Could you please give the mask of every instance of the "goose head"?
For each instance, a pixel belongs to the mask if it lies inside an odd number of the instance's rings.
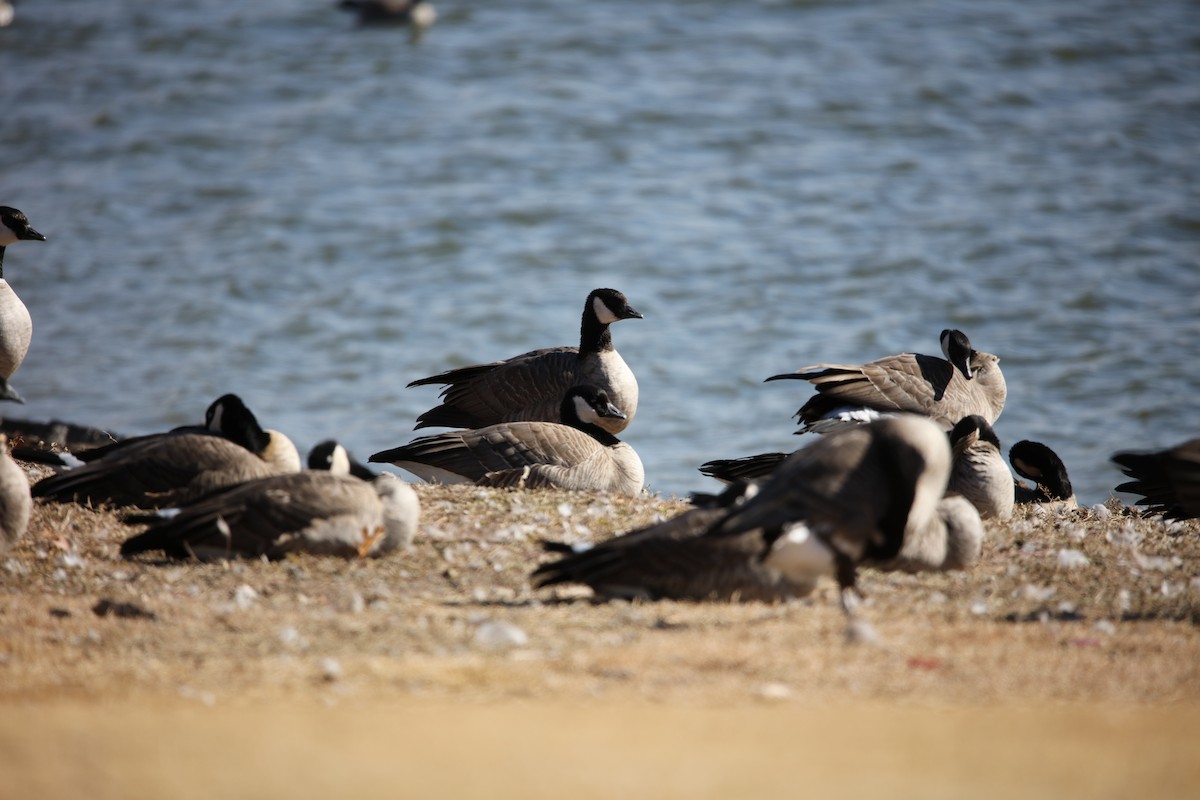
[[[1014,444],[1009,451],[1009,460],[1015,472],[1034,483],[1047,500],[1070,500],[1075,494],[1064,463],[1052,449],[1042,443],[1023,440]]]
[[[583,429],[600,428],[600,421],[604,419],[626,419],[626,415],[611,402],[607,392],[594,386],[585,385],[572,387],[565,395],[561,408],[562,423]]]
[[[625,295],[618,290],[606,288],[600,288],[592,291],[589,295],[587,305],[595,319],[605,326],[624,319],[640,319],[644,316],[629,304]]]
[[[366,481],[372,481],[378,476],[351,456],[349,452],[345,447],[335,440],[330,439],[315,445],[310,451],[307,461],[307,468],[314,470],[324,470],[333,474],[352,475]]]
[[[971,361],[976,351],[972,348],[969,338],[962,331],[955,329],[944,329],[940,335],[940,342],[943,353],[948,361],[969,381],[973,376]]]

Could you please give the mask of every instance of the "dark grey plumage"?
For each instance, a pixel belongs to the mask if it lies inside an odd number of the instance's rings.
[[[326,464],[326,468],[260,478],[235,485],[167,514],[133,517],[129,521],[150,523],[148,530],[125,541],[120,552],[126,558],[142,552],[161,551],[170,558],[228,558],[236,556],[279,558],[292,551],[348,557],[378,556],[408,546],[415,532],[420,504],[412,488],[391,474],[373,475],[370,481],[350,475],[351,457],[337,443],[323,443],[310,460]]]
[[[506,422],[527,421],[559,422],[561,398],[571,386],[592,385],[604,390],[614,404],[624,412],[624,418],[605,419],[600,426],[614,434],[619,433],[635,418],[638,402],[638,385],[635,377],[613,345],[609,326],[614,322],[642,317],[619,291],[601,288],[589,294],[583,310],[579,346],[546,348],[532,351],[501,361],[458,368],[411,382],[408,387],[437,384],[446,386],[441,393],[443,403],[419,416],[415,428],[440,427],[475,429]]]
[[[624,416],[603,390],[590,386],[571,387],[560,401],[560,422],[512,422],[418,438],[406,445],[372,454],[368,461],[393,464],[428,481],[447,483],[470,482],[478,485],[517,488],[554,488],[639,494],[643,488],[644,468],[635,451],[599,426],[603,420]]]
[[[1113,454],[1112,459],[1131,480],[1117,486],[1115,490],[1143,496],[1136,503],[1152,512],[1163,514],[1166,519],[1185,519],[1200,518],[1200,438],[1189,440],[1169,448],[1153,451],[1126,451]]]
[[[962,331],[947,330],[942,333],[942,347],[948,360],[926,355],[906,353],[886,357],[861,365],[819,364],[802,368],[796,372],[772,376],[766,380],[797,379],[809,381],[818,391],[797,412],[801,433],[809,431],[824,432],[871,419],[880,414],[906,412],[928,416],[948,431],[963,417],[977,413],[993,425],[1003,409],[1007,393],[1005,381],[996,356],[973,349]]]
[[[204,428],[181,428],[170,432],[130,438],[78,454],[79,464],[34,484],[32,496],[60,502],[124,505],[153,508],[189,503],[213,491],[246,480],[300,470],[300,461],[294,445],[282,433],[264,429],[236,395],[226,395],[209,406],[208,426]]]

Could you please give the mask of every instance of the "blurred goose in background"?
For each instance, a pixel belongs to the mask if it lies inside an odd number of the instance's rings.
[[[599,426],[604,420],[625,418],[623,412],[611,403],[607,391],[591,386],[572,386],[560,400],[560,422],[508,422],[471,430],[457,431],[419,438],[406,445],[372,454],[369,462],[390,463],[433,483],[474,483],[478,485],[517,488],[556,488],[640,494],[644,479],[644,468],[635,450]]]
[[[1078,504],[1065,465],[1057,454],[1045,444],[1022,439],[1009,449],[1009,462],[1017,474],[1033,482],[1033,486],[1029,486],[1016,479],[1014,483],[1015,502],[1047,504],[1064,509],[1078,508]]]
[[[315,447],[309,457],[310,468],[302,472],[264,477],[235,485],[182,508],[127,518],[130,522],[150,524],[147,530],[126,540],[120,548],[123,557],[157,550],[172,558],[222,559],[235,556],[281,558],[291,552],[348,557],[380,556],[408,546],[415,533],[419,515],[419,500],[411,487],[392,474],[371,474],[367,481],[353,474],[355,461],[340,444],[329,440]]]
[[[999,416],[1006,400],[1006,384],[995,355],[974,350],[965,334],[956,330],[944,330],[940,338],[945,359],[920,354],[904,353],[883,358],[861,365],[819,364],[802,368],[796,372],[771,376],[767,380],[795,379],[808,380],[818,391],[796,413],[801,425],[800,432],[825,432],[872,419],[886,413],[907,412],[928,416],[948,431],[963,417],[977,414],[993,425]]]
[[[1143,496],[1136,504],[1147,508],[1150,512],[1163,514],[1166,519],[1184,520],[1200,517],[1200,438],[1189,440],[1169,448],[1155,451],[1127,451],[1115,453],[1112,458],[1132,480],[1118,485],[1114,490]]]
[[[591,385],[603,390],[624,415],[601,419],[599,425],[612,434],[620,433],[633,420],[638,404],[638,384],[631,370],[614,347],[609,326],[621,320],[643,318],[618,290],[600,288],[588,294],[582,316],[579,347],[565,346],[535,350],[501,361],[458,368],[411,382],[408,387],[436,384],[445,385],[440,405],[420,415],[415,428],[444,427],[474,429],[505,422],[526,421],[558,422],[563,394],[574,385]]]
[[[814,581],[823,574],[837,577],[844,611],[851,616],[851,602],[855,594],[858,566],[913,572],[965,569],[978,560],[984,531],[977,510],[961,496],[944,497],[953,460],[946,433],[929,419],[903,413],[835,432],[792,454],[762,483],[757,494],[716,522],[705,536],[738,536],[760,528],[766,546],[760,556],[765,566],[800,584]]]
[[[797,582],[765,564],[762,554],[769,549],[760,528],[735,536],[705,536],[711,526],[758,490],[754,484],[739,480],[717,496],[701,500],[697,506],[677,516],[594,545],[569,545],[556,542],[542,542],[545,551],[563,556],[558,560],[540,565],[531,576],[536,588],[575,583],[589,586],[598,599],[618,599],[770,602],[808,595],[816,585],[806,574]]]
[[[992,427],[981,415],[971,415],[959,421],[949,433],[953,462],[948,487],[949,492],[962,495],[975,507],[983,519],[1008,519],[1012,515],[1014,504],[1014,478],[1005,462],[999,441]]]
[[[26,357],[32,334],[32,322],[27,308],[3,276],[3,263],[6,246],[19,241],[45,241],[46,237],[31,226],[26,215],[17,209],[0,205],[0,399],[23,403],[23,399],[9,386],[8,381]]]
[[[208,425],[220,431],[219,436],[209,429],[177,429],[172,432],[135,437],[78,454],[78,465],[37,482],[33,487],[33,496],[59,502],[123,505],[154,508],[186,504],[218,489],[256,478],[301,470],[300,456],[293,443],[281,432],[264,429],[236,395],[226,395],[210,406]]]
[[[407,25],[422,29],[432,26],[437,18],[437,11],[433,4],[427,0],[339,0],[338,7],[343,10],[356,12],[359,24],[368,25],[388,24]]]
[[[7,437],[0,432],[0,553],[4,552],[26,533],[31,513],[32,503],[29,481],[24,470],[10,458],[7,443]]]

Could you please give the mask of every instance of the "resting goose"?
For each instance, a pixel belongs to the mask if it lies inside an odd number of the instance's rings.
[[[959,421],[949,434],[953,460],[948,491],[964,496],[977,510],[982,518],[1005,520],[1012,516],[1014,504],[1014,478],[1003,458],[1000,443],[992,427],[981,415],[971,415]]]
[[[618,290],[600,288],[589,293],[582,315],[580,343],[578,347],[563,346],[536,350],[501,361],[458,368],[411,382],[408,387],[436,384],[445,385],[440,405],[420,415],[415,428],[442,427],[473,429],[506,422],[525,421],[558,422],[562,395],[573,385],[593,385],[605,391],[613,403],[624,412],[622,416],[603,419],[599,424],[610,433],[620,433],[633,419],[638,405],[638,384],[631,370],[614,347],[609,327],[615,321],[643,318]]]
[[[760,528],[765,546],[760,556],[764,565],[797,583],[816,580],[820,575],[835,575],[841,590],[843,610],[850,614],[850,600],[855,592],[857,568],[862,564],[888,570],[916,571],[966,569],[978,559],[984,531],[978,514],[968,501],[958,496],[944,497],[953,461],[946,433],[927,418],[904,414],[888,417],[833,433],[790,455],[760,487],[758,494],[717,521],[705,536],[738,536]]]
[[[765,565],[761,556],[767,546],[760,528],[735,536],[705,536],[706,531],[731,509],[756,493],[756,485],[742,481],[730,485],[723,493],[675,517],[594,545],[567,545],[556,542],[542,542],[546,551],[562,555],[561,559],[540,565],[531,576],[537,588],[572,583],[588,585],[599,599],[619,599],[770,602],[808,595],[816,585],[806,575],[798,582]]]
[[[29,481],[24,470],[10,458],[7,445],[7,437],[0,432],[0,554],[24,535],[29,523],[32,507]]]
[[[1118,485],[1115,491],[1143,495],[1136,503],[1154,513],[1162,513],[1165,518],[1182,520],[1200,517],[1200,439],[1191,439],[1175,446],[1157,451],[1129,451],[1115,453],[1112,458],[1132,480]]]
[[[8,381],[26,357],[32,334],[32,322],[27,308],[3,276],[3,261],[6,246],[19,241],[45,241],[47,237],[32,228],[26,215],[17,209],[0,205],[0,399],[24,403],[23,399],[9,386]]]
[[[431,482],[470,483],[486,486],[604,491],[635,495],[640,494],[645,476],[642,464],[634,449],[599,426],[605,419],[625,417],[604,390],[590,386],[571,387],[560,401],[560,422],[507,422],[477,429],[451,432],[418,438],[406,445],[372,454],[369,462],[393,464]]]
[[[997,356],[972,349],[966,335],[957,330],[944,330],[940,336],[945,359],[920,354],[906,353],[885,357],[862,365],[819,364],[802,368],[796,372],[772,376],[765,380],[796,379],[808,380],[818,391],[796,413],[801,425],[800,433],[811,431],[826,432],[874,418],[884,413],[907,412],[929,416],[947,431],[962,417],[977,414],[993,425],[1003,409],[1006,396],[1006,385]]]
[[[1064,509],[1078,508],[1078,504],[1065,465],[1057,454],[1045,444],[1022,439],[1009,449],[1009,461],[1017,474],[1033,482],[1032,488],[1017,480],[1014,481],[1014,498],[1016,503],[1030,503],[1047,504]]]
[[[419,500],[411,487],[392,474],[379,474],[366,481],[350,473],[355,460],[336,442],[325,442],[313,449],[308,462],[325,466],[295,473],[258,478],[218,492],[192,504],[155,517],[134,517],[131,521],[151,523],[149,529],[123,542],[120,553],[125,557],[149,551],[161,551],[169,558],[221,559],[235,556],[281,558],[291,551],[348,557],[379,556],[409,546],[419,518]]]
[[[135,437],[77,454],[77,466],[37,482],[33,487],[33,496],[53,501],[121,505],[155,508],[189,503],[217,489],[260,477],[298,471],[302,465],[293,442],[280,432],[261,428],[256,418],[235,395],[226,395],[209,407],[209,426],[216,430],[184,428],[172,432]]]
[[[366,25],[381,24],[411,25],[415,28],[428,28],[436,22],[437,12],[433,4],[425,0],[339,0],[339,8],[356,13],[360,24]]]

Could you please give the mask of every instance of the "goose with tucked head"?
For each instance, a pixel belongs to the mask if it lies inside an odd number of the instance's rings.
[[[279,558],[293,552],[350,557],[380,556],[407,547],[414,535],[419,515],[419,501],[412,488],[392,474],[375,475],[361,467],[339,443],[328,441],[316,446],[309,456],[309,470],[254,479],[209,495],[195,503],[149,515],[126,517],[128,522],[150,524],[147,530],[124,541],[120,553],[127,558],[140,553],[160,551],[170,558],[225,559],[233,556]],[[365,472],[371,478],[363,480],[353,472]]]

